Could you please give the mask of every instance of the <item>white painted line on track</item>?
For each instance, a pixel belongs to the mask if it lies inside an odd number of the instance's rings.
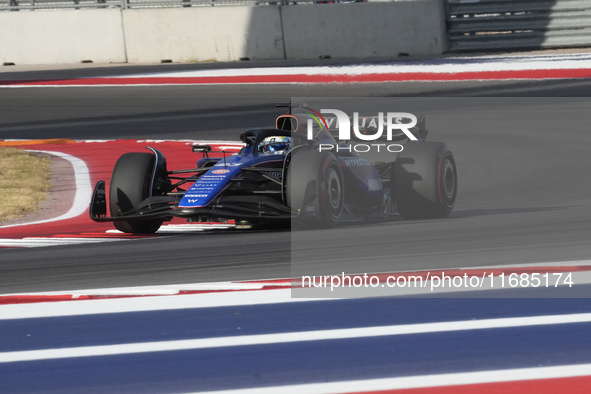
[[[71,316],[90,315],[106,313],[143,312],[148,311],[208,308],[245,305],[262,305],[297,302],[320,301],[328,301],[324,298],[320,299],[309,298],[303,299],[291,298],[291,289],[233,292],[170,296],[162,296],[131,298],[98,300],[86,300],[74,301],[0,305],[0,321],[5,320],[46,317]]]
[[[273,394],[277,393],[288,394],[320,394],[370,392],[379,391],[466,385],[473,384],[479,384],[509,382],[578,377],[591,375],[591,364],[579,364],[577,365],[569,365],[549,367],[522,368],[512,369],[457,373],[424,375],[376,379],[292,385],[269,387],[261,387],[246,389],[224,390],[209,392],[199,392],[203,394]]]
[[[120,87],[130,87],[128,86],[139,87],[164,86],[171,86],[178,87],[179,83],[169,83],[135,83],[131,85],[125,84],[112,84],[106,83],[98,85],[99,84],[84,84],[80,83],[74,84],[44,85],[33,84],[29,85],[0,85],[0,89],[20,89],[43,88],[51,88],[55,89],[62,88],[79,88],[83,87],[88,88],[97,88]],[[277,85],[277,82],[250,82],[242,84],[246,85],[250,84],[263,85]],[[219,85],[228,85],[228,82],[213,82],[207,84],[212,86]],[[299,85],[303,83],[299,82],[281,82],[281,84],[294,85]],[[193,84],[185,84],[188,85],[195,85]],[[170,120],[170,117],[166,118]]]
[[[591,313],[572,314],[475,320],[370,327],[292,332],[254,335],[246,335],[180,340],[78,347],[5,352],[0,353],[0,363],[70,358],[120,355],[167,351],[207,349],[227,347],[278,344],[328,340],[336,340],[433,333],[473,330],[525,327],[547,325],[556,325],[591,322]]]
[[[82,237],[26,237],[28,238],[16,239],[4,239],[0,238],[0,247],[26,247],[30,248],[35,247],[43,247],[63,245],[75,245],[91,243],[98,243],[130,240],[123,238],[110,238],[106,237],[102,238]]]
[[[186,284],[130,287],[112,288],[82,290],[60,291],[37,293],[22,293],[0,294],[0,297],[15,296],[51,296],[70,295],[75,297],[93,295],[175,295],[183,292],[206,291],[247,290],[259,290],[266,286],[282,287],[289,288],[292,284],[288,281],[284,282],[259,281],[255,282],[216,282],[208,283]]]
[[[163,225],[157,232],[157,234],[166,234],[187,233],[202,232],[212,230],[217,230],[224,229],[235,228],[235,225],[231,224],[227,224],[215,223],[211,224],[203,223],[201,224],[185,224]],[[111,229],[113,230],[107,230],[106,233],[111,234],[125,234],[118,230]]]
[[[131,139],[123,140],[124,141],[131,142],[135,141],[136,144],[154,143],[158,144],[171,142],[176,143],[184,143],[187,145],[199,144],[222,145],[230,149],[239,149],[245,146],[243,142],[224,140],[205,140],[183,139],[141,139],[135,140]],[[71,141],[81,144],[88,143],[88,144],[113,142],[122,141],[117,139],[86,139],[82,140],[78,139],[72,139]],[[18,139],[15,138],[11,139],[0,139],[0,141],[13,142],[30,142],[39,141],[39,139],[24,139],[26,138]]]
[[[183,224],[179,225],[169,225],[163,226],[156,232],[162,234],[179,233],[192,232],[200,232],[217,229],[224,229],[235,228],[235,225],[231,224]]]
[[[183,142],[189,144],[198,144],[221,145],[229,145],[226,147],[234,149],[245,147],[245,143],[236,141],[222,140],[204,140],[182,139],[162,139],[158,140],[154,139],[140,139],[135,141],[138,143],[155,143],[178,142]]]
[[[70,162],[73,167],[76,186],[74,200],[72,206],[69,211],[62,215],[54,218],[28,223],[24,223],[0,226],[0,228],[6,228],[29,225],[43,224],[70,219],[78,216],[84,213],[88,210],[88,206],[93,189],[90,180],[89,170],[85,162],[80,159],[65,153],[52,151],[36,150],[27,150],[31,152],[43,153],[60,157]]]

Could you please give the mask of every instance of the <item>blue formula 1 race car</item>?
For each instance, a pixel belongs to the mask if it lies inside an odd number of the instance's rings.
[[[89,213],[92,220],[99,222],[111,221],[118,230],[128,233],[155,233],[164,222],[176,217],[186,218],[190,222],[207,222],[234,219],[239,227],[294,224],[304,227],[334,227],[338,222],[353,221],[382,220],[401,216],[408,219],[447,217],[453,209],[457,193],[457,172],[454,156],[444,143],[424,141],[427,133],[423,121],[411,130],[417,139],[410,142],[407,135],[398,135],[399,149],[394,153],[384,148],[379,152],[368,152],[364,146],[358,150],[354,141],[340,141],[335,138],[334,131],[317,122],[310,122],[310,114],[291,112],[276,119],[276,128],[250,129],[239,134],[244,146],[239,153],[221,158],[208,157],[212,149],[209,145],[194,145],[191,150],[203,155],[194,168],[168,171],[164,155],[156,149],[149,147],[150,152],[134,152],[121,155],[114,168],[107,199],[104,180],[95,185]]]

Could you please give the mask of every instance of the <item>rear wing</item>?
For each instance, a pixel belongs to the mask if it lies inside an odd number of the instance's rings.
[[[339,141],[339,126],[337,117],[328,115],[324,116],[320,119],[312,116],[308,113],[299,113],[291,114],[291,107],[289,114],[279,116],[276,120],[276,129],[297,132],[303,135],[308,134],[308,128],[312,126],[313,134],[317,135],[320,130],[327,130],[332,135],[335,140]],[[375,141],[387,141],[387,134],[384,129],[386,122],[385,116],[381,119],[377,115],[371,116],[359,116],[357,120],[357,128],[360,134],[365,135],[375,135],[379,132],[380,122],[382,125],[382,135]],[[417,116],[417,123],[414,127],[410,128],[410,132],[420,141],[426,140],[428,132],[426,125],[426,120],[424,116]],[[402,141],[409,140],[408,136],[400,130],[395,130],[390,141]],[[351,132],[352,141],[363,141],[353,132]],[[396,122],[401,124],[409,122],[410,119],[396,119]],[[349,117],[350,126],[353,127],[355,119],[353,117]]]

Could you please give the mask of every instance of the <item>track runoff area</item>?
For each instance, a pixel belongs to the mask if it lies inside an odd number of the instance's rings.
[[[572,288],[587,289],[590,282],[591,261],[571,261],[520,266],[438,270],[306,278],[103,289],[0,295],[0,392],[138,392],[327,393],[396,392],[423,393],[502,392],[586,392],[591,385],[591,356],[588,333],[591,326],[591,315],[587,299],[527,298],[528,291],[544,290],[569,295]],[[231,83],[309,83],[414,80],[575,78],[591,76],[588,55],[565,55],[556,62],[556,57],[490,58],[484,64],[480,58],[443,59],[429,63],[397,65],[226,70],[53,81],[2,81],[3,87]],[[36,247],[93,242],[125,242],[139,237],[114,232],[111,226],[94,223],[86,215],[92,187],[99,178],[108,180],[116,159],[123,153],[152,145],[163,151],[175,168],[195,159],[188,146],[200,141],[92,141],[48,140],[44,141],[2,141],[3,146],[17,146],[65,161],[71,166],[71,202],[67,208],[49,218],[0,227],[0,248]],[[323,280],[323,291],[377,286],[397,288],[401,297],[349,299],[316,297],[292,298],[292,288],[315,288]],[[173,222],[153,237],[167,236],[171,233],[208,231],[231,224],[191,225]],[[223,141],[208,141],[216,148],[236,152],[241,146]]]

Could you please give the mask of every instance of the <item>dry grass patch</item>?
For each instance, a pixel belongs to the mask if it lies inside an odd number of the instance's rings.
[[[22,150],[13,148],[0,148],[0,222],[7,220],[14,219],[37,211],[40,202],[46,199],[47,193],[50,187],[50,173],[49,166],[50,160],[47,158],[38,158]]]

